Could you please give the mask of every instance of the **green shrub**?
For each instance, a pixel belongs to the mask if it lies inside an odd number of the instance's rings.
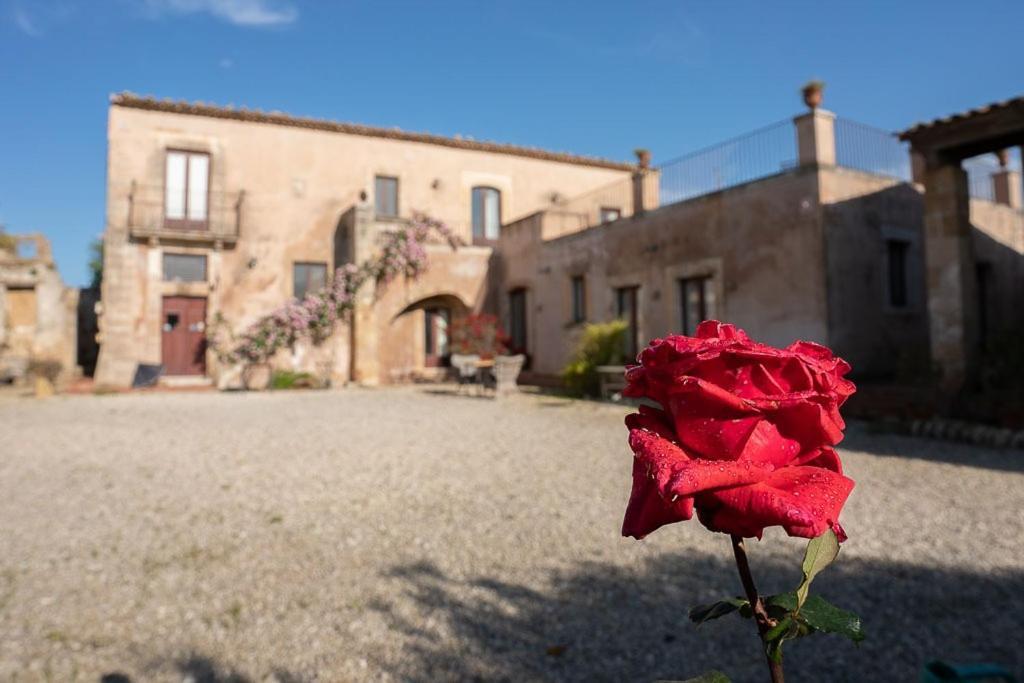
[[[316,380],[312,374],[308,372],[297,372],[285,370],[279,370],[272,373],[270,384],[270,389],[285,389],[316,388],[317,384]]]
[[[617,320],[612,322],[588,324],[584,330],[572,360],[563,370],[561,376],[566,388],[571,394],[579,396],[587,395],[596,396],[599,392],[599,379],[597,368],[603,365],[620,365],[624,363],[624,342],[627,325],[625,321]]]

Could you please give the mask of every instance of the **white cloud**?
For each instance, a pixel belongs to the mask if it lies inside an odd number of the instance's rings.
[[[223,58],[218,62],[220,69],[231,69],[234,65],[234,61],[230,58]]]
[[[157,17],[166,13],[183,14],[207,13],[238,26],[255,27],[266,27],[293,23],[298,17],[298,11],[295,6],[285,0],[145,0],[146,7]]]
[[[42,32],[28,12],[18,5],[13,8],[13,20],[16,26],[25,34],[32,37],[38,37],[42,35]]]

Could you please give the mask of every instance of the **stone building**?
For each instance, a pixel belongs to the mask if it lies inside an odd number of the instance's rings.
[[[428,274],[416,282],[396,284],[370,305],[375,293],[366,291],[352,326],[327,345],[334,378],[383,383],[425,373],[443,361],[445,322],[469,309],[499,312],[516,350],[528,353],[532,379],[552,381],[566,363],[585,323],[620,318],[629,322],[629,354],[654,336],[693,331],[701,319],[715,317],[736,323],[767,343],[786,344],[798,338],[827,343],[852,362],[858,380],[890,384],[938,374],[953,392],[976,370],[979,348],[1024,327],[1019,297],[1024,281],[1024,240],[1019,163],[987,154],[1022,142],[1011,123],[981,123],[984,142],[967,144],[959,128],[942,139],[942,121],[907,131],[907,141],[818,109],[650,169],[647,154],[628,164],[494,144],[122,95],[113,98],[109,120],[108,213],[99,382],[127,384],[138,364],[163,364],[168,374],[213,373],[216,363],[202,348],[203,326],[217,310],[238,327],[326,279],[334,266],[372,254],[377,235],[418,210],[444,220],[469,243],[457,251],[436,247]],[[996,109],[1021,124],[1020,99]],[[317,351],[298,348],[290,362],[309,362]]]
[[[219,312],[235,330],[325,282],[339,264],[365,259],[377,245],[376,236],[420,211],[445,222],[468,244],[455,252],[439,246],[432,255],[430,271],[416,283],[394,283],[371,305],[374,292],[364,292],[350,335],[342,331],[322,349],[299,348],[288,363],[328,365],[334,379],[376,383],[427,372],[446,355],[446,325],[453,315],[484,307],[490,292],[488,274],[501,224],[595,189],[615,185],[626,189],[592,211],[608,219],[631,214],[634,165],[514,146],[212,106],[167,102],[125,94],[112,98],[108,126],[107,219],[97,384],[129,385],[139,365],[162,365],[166,375],[202,376],[218,374],[216,360],[204,345],[204,329]]]
[[[630,354],[651,338],[677,332],[692,333],[702,318],[717,318],[738,324],[759,339],[780,346],[799,338],[828,344],[852,363],[855,378],[866,384],[929,384],[936,376],[952,396],[978,375],[978,358],[1000,340],[1017,339],[1024,328],[1024,230],[1019,163],[1010,165],[1007,153],[986,154],[1024,143],[1024,97],[911,129],[902,136],[913,144],[911,149],[895,135],[840,118],[818,107],[803,115],[660,166],[660,207],[612,222],[572,232],[561,229],[565,218],[558,209],[547,209],[504,226],[497,254],[506,295],[500,302],[506,320],[524,310],[526,344],[535,373],[551,376],[563,368],[585,322],[624,318],[629,324]],[[939,154],[932,149],[946,142],[935,129],[956,126],[955,151]],[[963,131],[967,119],[996,115],[999,121],[975,121],[976,138]]]
[[[0,232],[0,381],[22,380],[35,364],[50,364],[53,368],[53,374],[58,381],[66,381],[76,375],[76,327],[78,295],[77,289],[65,287],[54,263],[49,241],[40,234],[15,235]]]

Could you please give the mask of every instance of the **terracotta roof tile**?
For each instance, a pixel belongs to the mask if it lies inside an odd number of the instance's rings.
[[[396,140],[409,141],[469,150],[512,155],[544,160],[626,171],[636,169],[634,164],[515,145],[422,133],[404,131],[396,128],[383,128],[351,123],[295,116],[280,112],[265,112],[258,110],[220,106],[199,102],[173,101],[123,92],[112,95],[110,99],[112,105],[146,110],[287,126]]]
[[[929,121],[916,123],[912,126],[898,134],[900,139],[905,140],[913,135],[935,127],[959,121],[975,116],[985,114],[997,110],[1018,106],[1024,106],[1024,95],[992,103]]]

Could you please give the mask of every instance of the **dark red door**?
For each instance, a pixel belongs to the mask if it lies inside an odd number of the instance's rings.
[[[165,375],[205,375],[205,353],[206,349],[205,336],[206,299],[201,297],[185,297],[169,296],[163,298],[162,323],[162,359]]]

